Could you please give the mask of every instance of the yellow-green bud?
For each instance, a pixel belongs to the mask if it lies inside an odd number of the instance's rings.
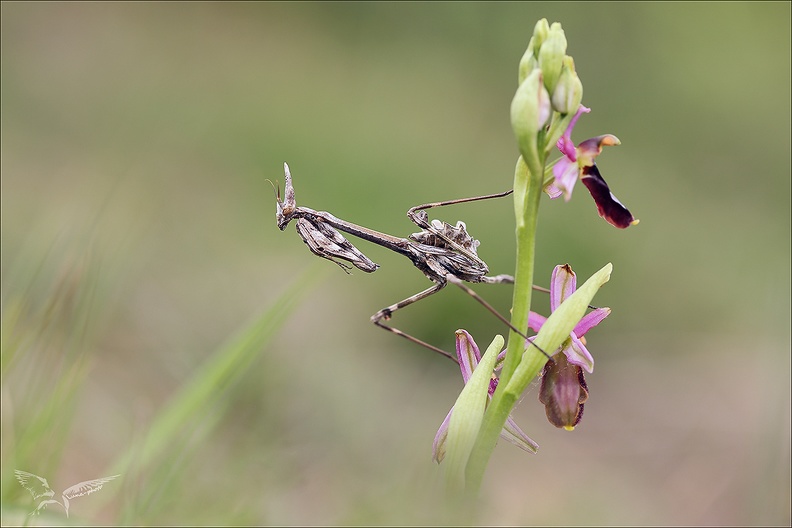
[[[534,54],[534,50],[532,46],[534,39],[533,37],[519,64],[518,75],[518,85],[522,84],[522,83],[532,71],[538,67],[538,62]]]
[[[538,54],[538,60],[539,66],[542,70],[545,85],[550,93],[553,93],[562,69],[567,43],[564,32],[559,23],[553,23],[548,34],[547,38],[542,44]]]
[[[518,88],[511,105],[511,123],[519,145],[521,153],[529,165],[538,159],[537,135],[547,122],[551,112],[549,95],[543,83],[541,70],[535,68]]]
[[[532,70],[538,67],[538,61],[539,51],[543,42],[545,41],[550,30],[549,24],[546,19],[541,19],[536,23],[533,34],[530,40],[527,48],[519,64],[518,75],[518,85],[521,84]]]
[[[538,52],[544,42],[547,38],[550,31],[550,27],[546,18],[543,18],[536,23],[531,41],[533,44],[533,51],[536,56],[538,56]],[[529,43],[529,49],[531,46]]]
[[[562,114],[567,114],[576,112],[582,100],[583,87],[581,82],[575,71],[573,58],[569,56],[565,56],[561,73],[551,98],[552,106],[554,110]]]

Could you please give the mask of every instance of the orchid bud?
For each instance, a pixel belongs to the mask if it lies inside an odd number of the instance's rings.
[[[547,122],[551,111],[549,95],[543,84],[541,70],[535,68],[518,88],[511,105],[511,123],[523,156],[529,163],[529,158],[538,159],[537,135]]]
[[[523,83],[527,77],[534,69],[538,68],[538,61],[534,53],[533,45],[534,41],[534,38],[532,38],[519,64],[518,77],[518,85]]]
[[[567,43],[564,32],[559,23],[553,23],[546,40],[542,44],[538,54],[538,62],[543,74],[544,83],[549,92],[553,93],[561,73],[567,45]]]
[[[518,76],[518,85],[522,83],[533,70],[538,67],[538,62],[539,50],[542,44],[546,39],[550,29],[549,25],[546,19],[540,19],[535,26],[534,31],[527,48],[519,63]]]
[[[538,57],[538,52],[544,42],[547,38],[549,34],[551,29],[546,17],[536,22],[533,33],[532,40],[534,44],[533,50],[535,55]]]
[[[553,109],[562,114],[569,114],[577,111],[581,103],[583,90],[582,84],[578,76],[575,71],[573,58],[569,56],[565,56],[561,73],[551,99]]]

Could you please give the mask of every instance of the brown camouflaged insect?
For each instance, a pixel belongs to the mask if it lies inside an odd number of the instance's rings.
[[[292,220],[296,220],[297,232],[312,252],[337,264],[347,273],[352,267],[341,261],[348,262],[362,271],[369,273],[376,271],[379,266],[367,257],[342,235],[339,231],[350,234],[404,255],[434,284],[430,287],[401,301],[382,309],[370,318],[374,324],[455,361],[454,355],[383,323],[391,318],[394,312],[429,296],[444,288],[449,282],[458,286],[484,306],[509,327],[523,337],[524,333],[514,327],[490,305],[463,282],[480,283],[514,283],[514,278],[509,275],[487,276],[489,266],[476,254],[479,243],[468,234],[465,223],[460,221],[455,226],[436,220],[429,222],[426,210],[431,208],[507,196],[512,190],[490,195],[424,204],[411,208],[406,215],[422,230],[405,238],[397,237],[366,228],[340,219],[327,212],[297,206],[289,166],[284,162],[285,179],[283,199],[276,188],[277,211],[276,216],[278,228],[283,231]],[[538,290],[548,292],[543,288],[533,286]]]

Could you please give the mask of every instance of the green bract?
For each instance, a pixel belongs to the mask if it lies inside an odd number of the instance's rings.
[[[594,296],[601,286],[609,280],[613,265],[609,263],[591,277],[558,307],[548,318],[535,338],[533,343],[543,350],[553,351],[561,346],[584,315]],[[534,377],[538,369],[538,361],[542,364],[547,360],[534,346],[528,346],[523,354],[523,358],[505,390],[513,394],[521,394]]]
[[[503,336],[496,335],[458,397],[451,415],[446,442],[446,475],[449,486],[454,489],[463,489],[465,482],[464,478],[466,465],[479,431],[486,405],[490,381],[498,355],[504,344]]]

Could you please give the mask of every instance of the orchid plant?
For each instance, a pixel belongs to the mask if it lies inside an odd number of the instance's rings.
[[[542,19],[535,26],[533,35],[519,66],[518,87],[511,105],[511,123],[521,152],[515,169],[514,186],[517,253],[511,321],[513,327],[538,332],[527,339],[513,329],[509,334],[507,347],[503,349],[504,338],[496,336],[483,355],[470,334],[462,329],[456,332],[456,352],[465,386],[440,427],[433,445],[433,460],[444,461],[449,488],[475,493],[479,488],[489,459],[500,436],[530,453],[536,453],[538,445],[521,430],[511,417],[511,412],[532,380],[542,371],[539,399],[545,406],[548,419],[556,427],[573,430],[580,421],[589,394],[583,371],[593,373],[594,362],[583,335],[611,314],[609,308],[588,309],[595,293],[610,277],[612,265],[608,263],[578,288],[575,274],[568,264],[557,266],[552,273],[550,291],[550,315],[545,317],[530,310],[535,258],[535,245],[539,202],[543,191],[553,199],[563,196],[568,202],[578,179],[588,189],[595,202],[599,215],[615,227],[622,229],[638,223],[631,213],[610,191],[595,162],[603,147],[620,145],[617,137],[607,134],[582,141],[576,147],[571,138],[574,127],[580,117],[591,110],[582,105],[582,84],[576,73],[572,57],[566,55],[567,40],[561,25]],[[557,147],[561,158],[550,163],[549,158]]]

